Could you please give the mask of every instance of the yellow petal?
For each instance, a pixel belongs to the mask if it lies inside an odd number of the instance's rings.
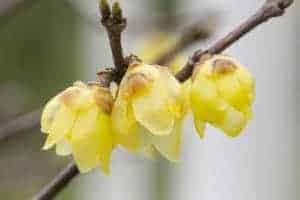
[[[107,174],[109,174],[110,170],[110,161],[111,153],[113,149],[114,145],[113,136],[113,131],[111,125],[111,117],[108,115],[104,113],[100,112],[99,117],[98,115],[98,120],[100,135],[100,166],[103,172]]]
[[[206,125],[204,121],[202,120],[201,119],[201,118],[196,115],[194,115],[194,124],[197,132],[200,137],[200,138],[204,138],[205,134],[205,127]]]
[[[113,107],[112,113],[112,117],[113,127],[114,131],[119,134],[129,135],[132,134],[134,135],[138,130],[138,125],[134,116],[132,107],[127,100],[123,99],[123,97],[121,96],[119,96],[115,103]]]
[[[48,102],[43,110],[41,118],[41,131],[44,133],[49,133],[54,119],[60,107],[60,104],[57,97],[54,97]]]
[[[110,121],[109,117],[100,111],[100,109],[94,107],[86,112],[80,114],[76,122],[72,133],[71,142],[73,153],[74,158],[81,172],[86,172],[100,165],[105,173],[109,173],[109,166],[110,154],[112,150],[112,135],[110,125]]]
[[[220,96],[219,96],[216,85],[214,80],[208,78],[204,75],[199,75],[195,81],[194,79],[194,81],[191,88],[190,101],[192,109],[195,115],[199,116],[202,120],[210,122],[217,122],[222,120],[224,116],[224,110],[225,110],[227,106]]]
[[[72,154],[72,148],[69,142],[65,139],[62,140],[56,144],[56,154],[59,155],[63,156],[67,156]]]
[[[156,67],[159,72],[159,76],[154,81],[151,88],[145,94],[132,99],[132,103],[135,116],[137,121],[154,135],[168,135],[171,131],[174,125],[174,121],[176,118],[180,118],[183,113],[183,103],[181,97],[181,87],[177,80],[173,76],[166,68],[160,67],[158,66]],[[148,66],[153,68],[155,66]]]
[[[181,126],[182,126],[181,122],[177,121],[175,126],[170,135],[164,136],[156,136],[152,135],[151,137],[151,141],[152,143],[159,152],[166,158],[171,161],[175,162],[179,161],[180,157],[181,145]]]
[[[190,92],[192,83],[190,78],[189,80],[185,81],[181,86],[181,96],[180,94],[182,105],[182,110],[183,116],[187,114],[190,110],[191,105],[190,104]]]
[[[136,120],[153,134],[156,135],[168,135],[171,131],[174,125],[174,114],[169,110],[170,106],[168,103],[168,99],[167,95],[163,86],[155,83],[155,85],[147,95],[141,96],[132,100],[133,109]]]
[[[59,94],[59,100],[66,106],[70,109],[71,109],[75,112],[82,110],[86,110],[90,108],[94,103],[93,91],[92,90],[88,88],[88,86],[81,82],[77,82],[73,84],[75,85],[73,86],[68,88]]]
[[[116,144],[119,144],[129,151],[132,152],[137,152],[140,148],[140,137],[138,132],[133,132],[130,134],[121,134],[115,133],[115,137],[114,139]]]
[[[43,147],[44,151],[45,150],[49,149],[58,142],[60,141],[71,131],[75,121],[76,117],[77,117],[76,114],[65,106],[63,105],[61,105],[54,118],[48,136],[45,144]]]
[[[239,135],[246,125],[247,120],[244,114],[238,111],[231,107],[228,107],[228,109],[226,112],[226,114],[222,123],[215,125],[218,127],[222,129],[228,136],[235,137]]]
[[[150,145],[146,147],[141,150],[141,154],[145,156],[147,158],[153,160],[155,160],[157,156],[157,152],[153,145]]]

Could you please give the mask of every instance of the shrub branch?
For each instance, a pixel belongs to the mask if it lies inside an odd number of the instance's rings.
[[[284,14],[286,8],[290,6],[293,2],[293,0],[266,0],[262,7],[253,15],[244,22],[238,26],[231,32],[224,37],[219,40],[213,45],[205,51],[200,50],[196,51],[192,57],[188,61],[182,70],[177,73],[176,77],[179,81],[183,82],[188,79],[191,75],[195,64],[200,60],[202,56],[208,53],[213,54],[220,53],[230,46],[239,39],[259,25],[265,22],[274,17],[280,16]]]

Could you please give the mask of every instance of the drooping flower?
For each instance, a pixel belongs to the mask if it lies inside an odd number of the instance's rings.
[[[222,130],[229,136],[234,137],[239,135],[246,125],[252,114],[251,108],[254,98],[254,81],[252,75],[247,71],[245,67],[232,57],[221,55],[213,55],[201,61],[196,66],[192,78],[192,84],[190,92],[190,102],[194,117],[195,126],[200,136],[203,137],[206,123],[208,123]]]
[[[179,156],[181,139],[181,124],[184,113],[181,94],[181,87],[178,82],[168,70],[167,68],[159,66],[149,65],[141,63],[135,63],[129,66],[128,70],[120,84],[119,92],[112,111],[112,117],[113,127],[116,133],[116,142],[120,144],[131,151],[147,153],[149,155],[153,151],[153,147],[168,159],[173,161],[178,160]]]
[[[76,82],[74,85],[63,91],[49,101],[43,111],[41,122],[41,131],[47,134],[47,139],[42,149],[47,150],[56,145],[56,153],[63,156],[72,154],[78,167],[81,172],[86,172],[96,167],[100,166],[104,173],[109,173],[110,155],[113,149],[113,135],[111,125],[111,112],[113,101],[109,89],[100,86],[96,84],[87,85],[81,82]]]

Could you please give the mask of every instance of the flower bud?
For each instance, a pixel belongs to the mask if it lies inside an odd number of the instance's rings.
[[[209,123],[214,126],[221,129],[229,136],[233,137],[239,135],[246,125],[248,120],[251,118],[251,108],[254,98],[254,81],[251,74],[246,69],[246,68],[237,61],[229,56],[219,55],[212,55],[214,56],[209,56],[196,65],[192,78],[192,84],[190,92],[190,103],[194,116],[195,126],[200,136],[203,137],[206,123]]]
[[[109,89],[100,86],[96,84],[91,85],[87,85],[81,82],[77,82],[73,85],[60,93],[48,102],[43,111],[41,122],[41,131],[47,134],[47,139],[43,149],[47,150],[56,145],[56,151],[58,155],[67,155],[72,154],[78,167],[81,172],[86,172],[96,167],[100,166],[105,173],[109,172],[110,155],[113,148],[113,137],[111,125],[111,117],[110,117],[113,101]]]
[[[176,143],[173,138],[180,138],[180,128],[181,120],[184,114],[182,99],[180,96],[181,92],[181,87],[179,83],[168,70],[169,69],[159,66],[148,65],[141,63],[135,63],[130,66],[119,87],[119,91],[112,113],[113,128],[117,134],[117,142],[129,150],[134,151],[142,151],[153,145],[154,147],[164,155],[171,160],[176,160],[175,157],[178,158],[179,146],[180,148],[179,142],[175,139]]]

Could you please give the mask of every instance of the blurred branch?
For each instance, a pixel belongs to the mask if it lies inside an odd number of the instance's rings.
[[[186,64],[183,69],[176,74],[177,79],[182,82],[188,79],[192,74],[195,63],[196,63],[200,60],[202,56],[208,53],[213,54],[220,53],[230,46],[239,39],[259,25],[265,22],[274,17],[280,16],[284,14],[286,8],[288,8],[293,2],[293,0],[266,0],[262,7],[252,16],[224,37],[219,40],[213,45],[205,51],[200,50],[196,51]]]
[[[16,16],[20,13],[32,8],[33,5],[39,1],[40,0],[1,0],[0,3],[0,21],[1,25],[6,24],[11,19]]]
[[[40,192],[35,195],[32,199],[33,200],[50,200],[52,199],[67,186],[74,177],[79,174],[79,172],[74,162],[70,162],[67,167],[62,170],[53,180],[42,188]]]
[[[19,132],[22,131],[34,128],[39,126],[39,121],[41,113],[41,109],[38,109],[31,112],[20,116],[2,126],[0,126],[0,140],[2,140],[14,135]]]
[[[216,26],[218,19],[218,15],[210,15],[205,18],[205,20],[201,20],[201,21],[192,25],[185,30],[178,41],[174,46],[173,48],[163,54],[157,59],[153,63],[161,65],[165,65],[166,64],[180,52],[192,44],[198,41],[207,39],[208,38],[215,32]]]
[[[123,18],[122,11],[118,2],[115,2],[112,7],[112,11],[111,9],[107,1],[108,0],[100,0],[100,4],[99,6],[102,17],[101,21],[104,27],[106,28],[108,35],[110,43],[111,50],[113,55],[113,59],[116,70],[116,73],[118,76],[119,81],[125,73],[127,68],[124,58],[123,54],[123,50],[121,42],[121,35],[124,30],[125,30],[127,23],[125,18]]]

